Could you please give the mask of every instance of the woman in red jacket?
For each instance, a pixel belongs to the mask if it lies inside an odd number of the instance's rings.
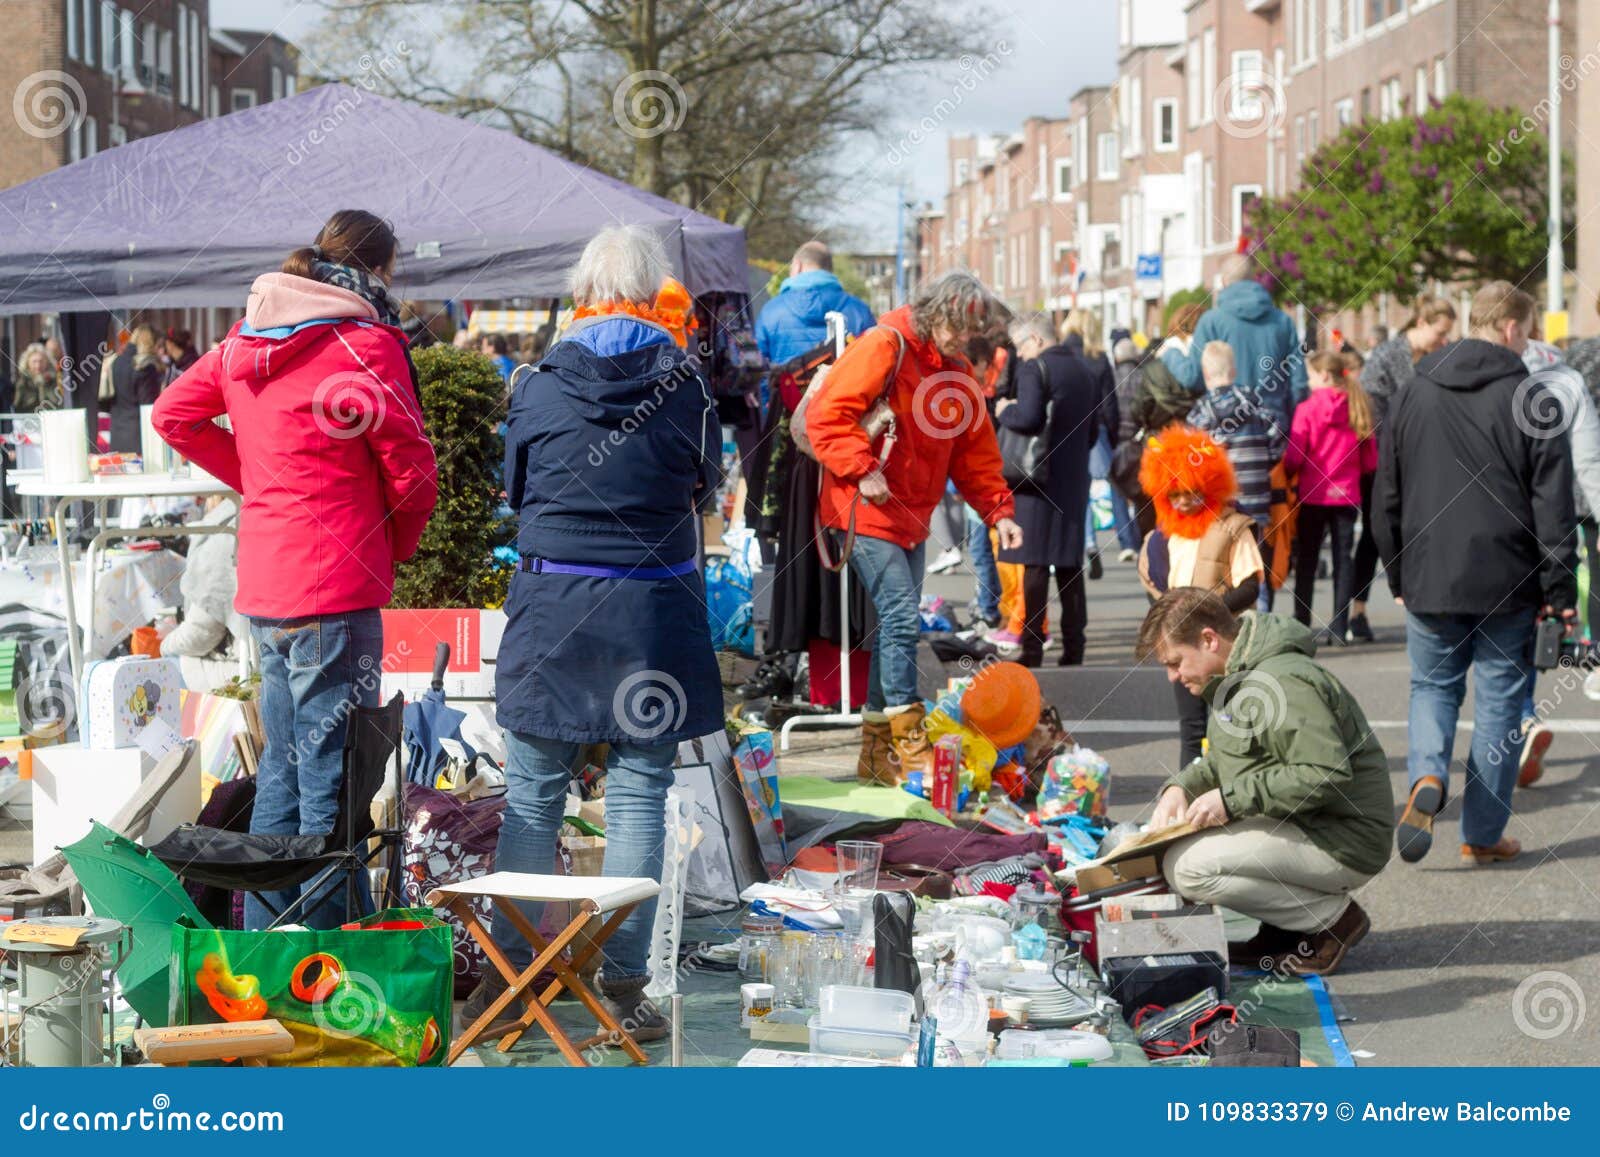
[[[292,252],[279,272],[264,274],[251,287],[245,318],[162,394],[154,410],[154,426],[169,445],[241,494],[236,610],[249,617],[262,675],[261,712],[267,742],[260,763],[251,832],[271,834],[329,834],[335,827],[345,722],[353,708],[381,703],[382,607],[391,599],[395,564],[413,554],[436,501],[436,473],[395,303],[387,291],[399,247],[389,224],[364,210],[342,210],[329,219],[313,245]],[[342,918],[343,879],[326,884],[295,918],[311,927],[336,927]],[[247,927],[266,927],[300,896],[297,888],[246,900]]]
[[[1002,550],[1023,545],[996,437],[968,353],[1003,331],[1009,312],[970,274],[952,273],[929,286],[911,305],[890,312],[846,349],[809,408],[807,432],[825,474],[819,504],[822,526],[856,533],[850,562],[872,599],[879,617],[858,777],[889,782],[928,762],[930,749],[922,727],[924,707],[918,688],[916,656],[925,545],[933,512],[950,481],[986,524],[997,529]],[[893,440],[863,428],[862,422],[882,400],[894,415]]]

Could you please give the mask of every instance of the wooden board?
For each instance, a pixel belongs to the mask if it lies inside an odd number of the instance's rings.
[[[185,1064],[191,1061],[257,1057],[287,1053],[294,1049],[294,1038],[282,1024],[274,1019],[220,1024],[138,1029],[134,1034],[134,1043],[150,1061],[164,1065]]]

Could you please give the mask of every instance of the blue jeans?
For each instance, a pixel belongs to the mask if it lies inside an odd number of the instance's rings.
[[[1474,677],[1475,708],[1461,823],[1462,842],[1486,847],[1498,842],[1509,819],[1520,748],[1520,726],[1535,627],[1533,613],[1521,610],[1486,616],[1407,613],[1407,648],[1411,666],[1408,773],[1411,784],[1429,774],[1448,784],[1449,766],[1469,667]]]
[[[250,830],[254,834],[332,834],[336,826],[347,725],[355,707],[381,706],[383,629],[379,610],[368,610],[287,620],[252,618],[251,631],[261,670],[260,712],[267,742],[259,766]],[[348,873],[335,873],[291,920],[320,930],[338,927],[345,919],[344,899]],[[252,895],[246,895],[244,915],[246,929],[265,929],[278,917]],[[280,914],[301,895],[302,886],[262,893],[263,899]],[[371,912],[370,890],[364,868],[355,881],[361,913]]]
[[[969,505],[966,509],[967,547],[977,579],[975,601],[979,614],[987,620],[997,619],[999,612],[1000,582],[988,527]]]
[[[1138,525],[1122,492],[1114,484],[1110,489],[1114,531],[1120,546],[1125,549],[1137,551],[1141,547],[1142,537]],[[1090,478],[1096,480],[1107,480],[1113,460],[1113,453],[1107,432],[1101,429],[1096,442],[1090,447],[1089,464]],[[1094,526],[1094,506],[1092,498],[1086,510],[1085,529],[1085,548],[1092,553],[1098,549],[1098,541]]]
[[[557,841],[573,771],[583,747],[576,743],[507,731],[507,800],[494,863],[496,871],[548,874],[554,870]],[[611,742],[606,782],[605,845],[603,872],[605,876],[662,878],[665,831],[664,809],[667,790],[673,785],[677,743],[653,744]],[[653,899],[637,906],[603,947],[605,976],[610,983],[647,976],[648,952],[657,903]],[[495,941],[520,972],[534,957],[528,942],[505,918],[492,921]],[[542,916],[542,905],[517,902],[518,908],[536,929]]]
[[[925,542],[909,550],[887,540],[858,535],[850,559],[878,614],[878,629],[870,667],[868,707],[876,710],[920,702],[916,656],[920,633],[919,609],[924,571]]]

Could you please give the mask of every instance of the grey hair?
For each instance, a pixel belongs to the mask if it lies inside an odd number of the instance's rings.
[[[1122,338],[1117,341],[1113,348],[1113,360],[1118,363],[1132,362],[1138,360],[1138,348],[1130,338]]]
[[[911,304],[913,326],[919,336],[925,340],[931,338],[936,327],[944,327],[957,337],[989,335],[1004,327],[1011,313],[972,273],[952,272],[944,275],[921,291]]]
[[[570,273],[571,293],[576,305],[592,305],[606,301],[622,301],[649,305],[653,302],[663,280],[670,273],[670,264],[661,241],[655,234],[639,226],[613,226],[601,230],[588,244]]]
[[[1015,320],[1010,327],[1009,334],[1014,345],[1019,347],[1030,338],[1038,340],[1046,347],[1052,346],[1056,340],[1051,326],[1043,317],[1035,315]]]

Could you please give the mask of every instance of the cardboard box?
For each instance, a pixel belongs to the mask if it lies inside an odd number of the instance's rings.
[[[1226,962],[1228,947],[1221,913],[1209,906],[1199,906],[1176,915],[1117,921],[1107,920],[1102,913],[1096,917],[1096,945],[1102,968],[1108,960],[1132,957],[1167,956],[1182,954],[1218,955]]]
[[[138,746],[106,750],[87,750],[75,742],[35,750],[32,785],[34,864],[52,856],[58,846],[73,843],[89,833],[93,821],[109,822],[156,766],[157,760]],[[183,776],[166,791],[152,813],[143,844],[155,844],[181,824],[195,822],[200,809],[200,761],[192,760]]]
[[[1128,883],[1160,876],[1159,860],[1153,855],[1142,855],[1110,863],[1085,865],[1076,869],[1075,878],[1079,894],[1084,895]]]

